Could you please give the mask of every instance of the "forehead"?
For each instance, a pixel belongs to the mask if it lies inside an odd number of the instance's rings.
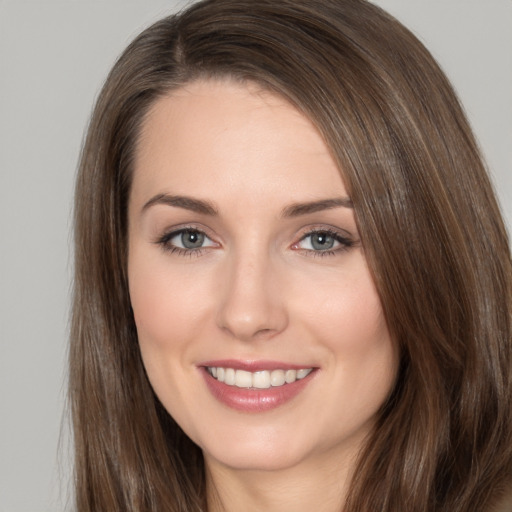
[[[295,193],[300,195],[297,200],[314,199],[335,193],[346,195],[340,174],[324,141],[311,121],[282,97],[264,90],[252,83],[205,80],[191,83],[156,101],[144,121],[138,143],[135,160],[134,190],[144,194],[159,193],[190,193],[190,187],[195,187],[197,194],[230,192],[243,195],[248,188],[253,193],[286,192],[291,201]]]

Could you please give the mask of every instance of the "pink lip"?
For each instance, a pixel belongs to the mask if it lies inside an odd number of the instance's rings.
[[[282,370],[308,368],[308,366],[300,366],[267,361],[247,362],[223,360],[225,361],[214,361],[201,364],[200,369],[208,389],[219,402],[235,410],[250,413],[257,413],[272,410],[294,399],[311,381],[316,371],[311,372],[308,376],[292,383],[266,389],[243,388],[227,385],[213,378],[208,372],[206,367],[219,367],[240,369],[252,372],[262,370],[284,369]]]

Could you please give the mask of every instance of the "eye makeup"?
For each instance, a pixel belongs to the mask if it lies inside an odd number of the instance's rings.
[[[342,235],[341,232],[331,228],[325,228],[320,227],[316,228],[312,228],[303,235],[298,242],[294,243],[291,247],[293,250],[302,251],[310,255],[317,257],[334,256],[341,252],[347,251],[355,245],[355,241],[346,235]]]
[[[220,244],[212,240],[205,232],[205,231],[194,226],[185,226],[165,232],[154,242],[161,247],[163,251],[181,256],[200,256],[207,249],[220,247]]]
[[[357,242],[344,231],[338,230],[331,227],[318,226],[310,228],[302,234],[299,240],[291,245],[291,249],[307,256],[322,257],[335,256],[352,248]],[[218,248],[222,246],[206,233],[204,229],[191,225],[170,229],[156,239],[155,243],[161,247],[163,251],[180,256],[199,256],[208,250]]]

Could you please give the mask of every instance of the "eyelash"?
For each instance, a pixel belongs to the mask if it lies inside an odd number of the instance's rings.
[[[306,253],[314,257],[320,257],[335,256],[335,255],[348,250],[356,243],[351,239],[342,235],[337,231],[329,228],[313,228],[301,236],[300,240],[298,242],[294,243],[292,247],[296,246],[307,238],[315,234],[323,234],[333,238],[335,242],[337,242],[341,245],[337,248],[333,249],[319,250],[317,251],[309,249],[302,249],[297,247],[295,250],[308,252]]]
[[[293,250],[304,252],[313,257],[322,257],[333,256],[341,252],[345,252],[354,246],[355,242],[346,236],[342,236],[339,232],[328,228],[314,228],[303,234],[299,240],[292,245]],[[209,246],[188,249],[175,246],[170,244],[170,240],[181,234],[189,232],[204,235],[207,239],[211,240],[203,230],[192,227],[184,227],[179,229],[168,232],[156,240],[156,244],[161,246],[164,251],[173,254],[190,257],[202,255]],[[323,234],[331,237],[340,244],[339,248],[322,250],[303,249],[296,246],[309,237],[316,234]]]
[[[194,249],[181,248],[170,244],[170,240],[183,233],[187,233],[187,232],[200,234],[204,235],[207,239],[211,240],[210,237],[202,230],[191,226],[177,229],[166,233],[157,240],[156,239],[156,244],[161,246],[162,250],[168,253],[180,256],[185,256],[192,257],[201,255],[207,247],[201,247]]]

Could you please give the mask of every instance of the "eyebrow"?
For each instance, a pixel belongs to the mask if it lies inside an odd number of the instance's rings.
[[[186,196],[163,194],[158,194],[146,202],[142,208],[141,214],[152,206],[160,204],[175,207],[181,208],[205,215],[214,216],[218,215],[218,211],[213,204],[207,201]],[[286,218],[295,217],[340,207],[353,208],[352,202],[347,196],[338,198],[326,199],[308,202],[298,203],[294,203],[284,208],[281,215]]]
[[[353,202],[347,197],[327,199],[303,203],[295,203],[285,208],[282,212],[282,217],[295,217],[314,213],[320,211],[332,209],[340,207],[353,208]]]
[[[158,194],[145,203],[142,209],[141,213],[143,213],[152,206],[159,204],[181,208],[192,211],[196,213],[213,216],[217,215],[219,213],[216,209],[210,202],[186,196],[163,194]]]

